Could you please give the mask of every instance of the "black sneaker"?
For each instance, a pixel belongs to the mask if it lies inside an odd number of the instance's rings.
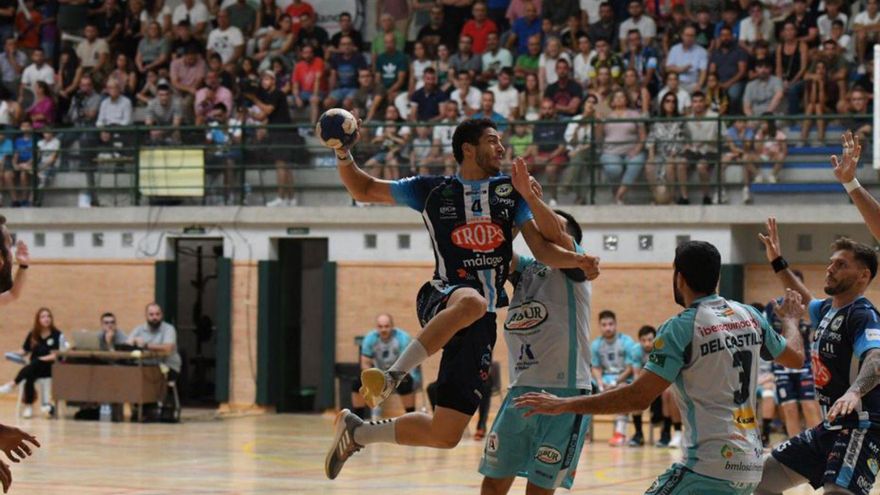
[[[628,443],[629,448],[630,447],[640,447],[644,446],[644,439],[642,434],[635,434]]]
[[[655,448],[668,448],[670,442],[670,438],[661,438],[661,439],[657,441],[654,445]]]
[[[354,430],[365,422],[359,418],[359,417],[347,409],[343,409],[337,416],[335,420],[335,425],[336,429],[334,442],[329,450],[325,459],[325,473],[328,479],[335,479],[338,475],[347,459],[364,447],[358,444],[354,440]]]
[[[713,205],[712,200],[710,196],[703,196],[702,203],[704,205]]]
[[[681,205],[689,205],[690,203],[689,199],[684,197],[683,197],[676,199],[676,204]]]

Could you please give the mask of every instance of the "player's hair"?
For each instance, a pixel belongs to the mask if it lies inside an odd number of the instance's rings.
[[[32,347],[37,345],[39,342],[41,337],[42,329],[40,322],[40,315],[44,312],[48,313],[51,320],[49,327],[48,327],[50,331],[54,332],[58,331],[54,323],[54,316],[51,310],[47,307],[41,307],[35,312],[34,321],[29,337],[30,341]]]
[[[428,67],[424,69],[423,74],[437,74],[437,71],[432,67]]]
[[[709,294],[714,293],[719,281],[721,265],[721,257],[716,247],[706,241],[688,241],[679,245],[676,249],[674,264],[675,272],[681,275],[689,288],[699,294]]]
[[[871,281],[876,276],[878,267],[878,258],[875,250],[869,246],[846,237],[841,237],[832,243],[831,247],[834,251],[838,251],[842,250],[851,252],[856,260],[865,267],[869,269],[871,276]]]
[[[604,319],[611,319],[616,321],[616,315],[613,311],[609,310],[603,310],[599,313],[598,320],[600,321]]]
[[[380,317],[384,316],[387,317],[391,326],[394,327],[394,321],[393,317],[390,313],[384,312],[383,313],[379,313],[376,317],[377,321]]]
[[[698,90],[693,93],[692,92],[691,98],[692,100],[695,98],[701,98],[705,99],[706,95],[701,91]]]
[[[753,302],[749,304],[749,305],[756,309],[759,313],[764,313],[766,309],[766,307],[763,303],[757,302]]]
[[[503,67],[499,72],[499,74],[505,74],[509,76],[509,77],[513,77],[515,75],[514,74],[513,70],[509,67]]]
[[[0,261],[2,261],[2,267],[0,267],[0,293],[5,292],[12,289],[13,285],[12,270],[12,253],[11,246],[7,244],[6,240],[10,235],[7,224],[6,216],[0,215]]]
[[[114,313],[110,312],[104,312],[100,318],[102,322],[104,318],[111,317],[115,319],[115,317]]]
[[[582,229],[578,223],[573,216],[569,213],[559,209],[552,210],[558,215],[562,216],[566,221],[566,227],[565,229],[568,234],[572,236],[576,244],[580,244],[582,240]]]
[[[497,125],[492,121],[484,118],[482,119],[473,119],[467,120],[458,125],[454,132],[452,141],[453,153],[455,159],[458,164],[462,163],[464,158],[463,153],[463,144],[467,143],[472,145],[477,146],[482,135],[486,128],[497,129]]]
[[[638,337],[641,338],[649,334],[656,336],[656,329],[652,326],[648,325],[644,325],[639,329],[638,333]]]

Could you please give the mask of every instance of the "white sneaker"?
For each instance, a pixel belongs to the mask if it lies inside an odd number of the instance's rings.
[[[33,410],[32,406],[29,405],[24,407],[22,413],[22,417],[26,419],[29,419],[33,417]]]
[[[15,385],[12,383],[7,383],[0,386],[0,394],[7,394],[12,393],[15,389]]]
[[[759,174],[756,175],[754,179],[754,183],[759,184],[764,182],[766,180],[765,179],[764,175],[759,173]]]
[[[268,202],[266,205],[268,207],[282,207],[286,205],[286,201],[282,198],[278,197],[273,200]]]
[[[298,198],[294,197],[292,198],[288,198],[286,201],[286,206],[298,206]]]
[[[778,182],[778,178],[776,175],[772,174],[770,174],[767,179],[769,184],[775,184]]]
[[[558,204],[557,200],[554,198],[550,198],[548,202],[548,206],[552,207],[556,207]]]
[[[752,196],[750,191],[750,187],[747,185],[745,186],[744,186],[742,191],[743,197],[743,203],[746,204],[751,204],[752,202]]]
[[[722,188],[720,194],[716,191],[714,194],[714,204],[726,204],[727,202],[727,198],[726,189]]]
[[[53,407],[50,405],[42,405],[40,408],[41,414],[45,417],[50,418],[53,414]]]
[[[668,445],[669,448],[673,449],[680,448],[681,446],[682,433],[679,431],[675,431]]]

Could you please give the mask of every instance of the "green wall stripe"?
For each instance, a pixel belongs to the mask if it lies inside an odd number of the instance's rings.
[[[722,264],[721,268],[719,288],[719,294],[723,297],[737,301],[748,303],[747,301],[743,301],[744,293],[744,265],[740,264]]]
[[[229,402],[230,364],[231,350],[232,266],[232,259],[223,257],[217,260],[217,275],[216,336],[217,340],[216,351],[215,378],[215,400],[219,403]]]

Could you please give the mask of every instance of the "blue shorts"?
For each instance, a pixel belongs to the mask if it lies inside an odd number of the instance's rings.
[[[555,416],[536,415],[528,418],[523,417],[525,410],[515,408],[513,399],[525,393],[542,390],[534,387],[514,387],[508,393],[487,437],[479,472],[489,478],[502,479],[517,476],[527,478],[530,483],[545,489],[555,489],[561,486],[570,490],[575,474],[580,454],[590,421],[590,416],[567,414]],[[575,396],[588,394],[586,390],[546,388],[546,390],[559,396]]]
[[[815,400],[815,384],[811,371],[803,372],[775,372],[776,394],[777,404],[783,404],[794,401],[802,401]]]
[[[617,382],[619,374],[615,373],[603,373],[602,378],[603,385],[608,385],[617,384]]]
[[[733,482],[699,474],[676,462],[666,471],[658,477],[645,493],[645,495],[751,495],[755,490],[758,483]]]
[[[330,97],[340,103],[344,101],[345,99],[354,97],[358,90],[358,88],[338,88],[330,91]]]

